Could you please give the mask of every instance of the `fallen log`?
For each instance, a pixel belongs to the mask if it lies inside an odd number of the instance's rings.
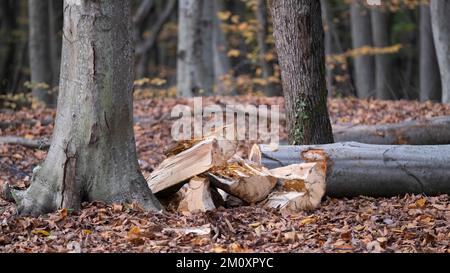
[[[213,169],[208,173],[211,183],[218,188],[230,194],[239,198],[248,203],[255,203],[261,201],[267,197],[276,185],[276,178],[272,176],[266,168],[255,165],[251,165],[243,160],[236,157],[235,161],[230,162],[225,166]]]
[[[427,145],[450,144],[450,116],[444,116],[442,117],[437,117],[422,121],[407,121],[396,124],[374,125],[340,126],[339,125],[333,126],[334,141],[339,142],[353,141],[370,144],[380,144],[391,145],[398,144],[421,145]]]
[[[265,145],[260,145],[262,157],[262,164],[268,168],[272,168],[305,162],[325,161],[327,170],[326,181],[326,194],[330,196],[343,197],[349,197],[362,195],[371,196],[392,196],[409,193],[420,193],[432,195],[441,194],[450,194],[450,145],[419,146],[407,145],[374,145],[351,142],[322,145],[300,146],[280,146],[276,151]]]
[[[326,172],[326,162],[315,162],[313,163],[309,163],[295,164],[270,170],[271,176],[278,178],[278,190],[270,195],[265,206],[272,208],[277,208],[282,211],[293,212],[298,212],[302,210],[311,210],[318,207],[325,192],[326,184],[325,180]]]
[[[6,144],[21,145],[30,148],[44,149],[48,149],[50,146],[50,141],[46,139],[29,139],[21,137],[11,136],[2,136],[4,137],[0,137],[0,144]]]
[[[212,137],[198,142],[191,147],[167,158],[153,171],[147,181],[148,185],[154,194],[181,183],[195,176],[203,173],[215,166],[219,166],[224,164],[234,155],[236,147],[232,142],[224,140],[218,140],[214,137]]]

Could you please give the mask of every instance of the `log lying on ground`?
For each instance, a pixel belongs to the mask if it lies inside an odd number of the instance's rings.
[[[29,139],[21,137],[11,136],[2,136],[4,137],[0,137],[0,144],[8,144],[21,145],[30,148],[44,149],[48,149],[50,145],[50,141],[46,139]]]
[[[183,198],[180,202],[178,208],[179,211],[194,212],[198,211],[203,212],[215,209],[216,207],[214,203],[208,179],[203,177],[194,177],[189,181],[188,186]]]
[[[427,145],[450,144],[450,116],[445,116],[428,119],[424,121],[407,121],[396,124],[376,125],[340,126],[334,126],[333,129],[334,138],[336,142],[356,141],[357,142],[372,144],[384,144],[389,145],[398,144],[421,145]]]
[[[248,203],[255,203],[261,201],[267,197],[276,185],[276,178],[272,176],[266,168],[251,164],[243,160],[236,157],[234,161],[221,168],[216,168],[207,173],[212,184],[218,188],[230,194],[239,198]]]
[[[327,169],[326,182],[326,194],[330,196],[349,197],[362,195],[371,196],[391,196],[408,193],[422,193],[431,195],[440,194],[450,194],[450,145],[421,146],[405,145],[374,145],[351,142],[322,145],[300,146],[280,146],[276,151],[265,145],[260,145],[262,156],[262,164],[269,168],[274,168],[304,162],[325,161]]]
[[[234,155],[236,147],[234,143],[224,140],[218,140],[213,137],[198,142],[190,148],[168,158],[161,163],[156,170],[153,171],[147,181],[148,185],[154,194],[181,183],[195,176],[203,173],[215,166],[219,166],[225,164],[229,158]]]
[[[265,205],[266,207],[277,208],[289,212],[298,212],[302,210],[311,210],[318,207],[325,192],[326,184],[325,180],[326,176],[326,162],[320,162],[295,164],[270,170],[271,175],[279,180],[278,183],[278,191],[271,194],[268,199]]]

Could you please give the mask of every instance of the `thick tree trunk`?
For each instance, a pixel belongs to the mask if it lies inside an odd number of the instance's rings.
[[[393,84],[393,79],[394,73],[392,73],[392,54],[376,54],[375,59],[376,68],[375,75],[375,81],[376,95],[377,99],[388,100],[396,99],[396,96],[394,92],[395,88]],[[387,47],[391,45],[390,40],[390,14],[386,7],[375,7],[371,9],[371,20],[372,26],[374,47],[379,48]]]
[[[212,63],[214,59],[204,60],[205,56],[210,55],[208,52],[212,49],[212,37],[205,45],[204,35],[211,37],[208,33],[212,33],[212,26],[204,16],[204,4],[206,0],[179,0],[179,16],[177,64],[177,95],[181,97],[191,97],[195,95],[207,95],[212,94],[212,87],[213,79],[210,79],[210,73],[206,73],[213,69]]]
[[[441,101],[442,94],[439,67],[437,60],[433,37],[431,22],[430,9],[429,5],[421,5],[420,10],[420,62],[419,66],[420,72],[420,100],[423,101],[429,100],[434,101]]]
[[[82,201],[129,202],[136,201],[148,209],[159,208],[159,204],[152,194],[139,170],[136,153],[132,119],[133,50],[131,40],[131,26],[129,1],[115,0],[85,1],[75,0],[65,0],[64,5],[64,29],[62,55],[61,84],[55,126],[51,146],[45,162],[33,175],[31,186],[23,193],[17,195],[19,213],[36,215],[62,208],[78,209]]]
[[[434,42],[437,54],[441,78],[442,92],[442,102],[446,103],[450,103],[450,15],[450,0],[432,0],[430,4]]]
[[[354,0],[351,5],[351,26],[352,42],[354,50],[365,46],[373,46],[372,37],[372,31],[370,14],[369,10],[364,7],[362,0]],[[373,97],[375,94],[375,66],[374,57],[369,55],[362,56],[354,57],[354,74],[355,84],[357,91],[358,98],[364,98]]]
[[[289,133],[289,141],[293,144],[317,144],[334,142],[327,107],[327,92],[325,78],[324,36],[322,23],[320,2],[313,0],[296,1],[292,0],[271,1],[271,8],[275,40],[281,71],[283,91],[285,99],[287,118],[287,125]]]
[[[450,161],[450,145],[420,146],[396,145],[372,145],[353,142],[326,145],[306,146],[282,146],[274,152],[269,146],[260,145],[262,153],[262,162],[265,167],[274,168],[304,162],[327,160],[326,194],[330,196],[349,197],[362,195],[369,196],[391,196],[408,193],[421,193],[433,195],[450,193],[450,171],[448,165]]]
[[[408,121],[397,124],[375,125],[363,125],[337,128],[335,126],[333,131],[336,142],[354,141],[371,144],[383,144],[387,145],[392,144],[429,145],[446,144],[450,144],[450,117],[445,116],[443,117],[438,117],[422,121]]]
[[[281,95],[279,88],[274,84],[269,81],[269,77],[273,76],[274,72],[271,62],[267,61],[266,57],[270,50],[267,43],[268,29],[268,14],[265,0],[257,0],[257,7],[255,13],[258,23],[258,28],[256,34],[257,41],[259,53],[259,62],[262,72],[262,77],[266,82],[265,89],[264,87],[266,96],[277,96]]]
[[[52,69],[50,43],[49,5],[49,0],[28,0],[29,6],[29,25],[30,29],[29,34],[29,51],[31,74],[31,82],[35,85],[32,92],[35,98],[46,104],[48,107],[55,107],[55,97],[50,94],[49,89],[52,83]]]

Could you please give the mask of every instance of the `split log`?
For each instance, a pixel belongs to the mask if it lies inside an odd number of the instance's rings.
[[[218,188],[230,194],[239,198],[248,203],[255,203],[261,201],[266,198],[276,185],[276,178],[272,176],[266,168],[257,166],[236,157],[235,156],[235,161],[229,163],[224,167],[211,170],[208,175],[212,184]]]
[[[281,146],[276,150],[272,150],[268,145],[260,145],[263,166],[272,168],[305,162],[321,161],[325,160],[327,169],[326,182],[326,194],[330,196],[343,197],[349,197],[362,195],[371,196],[392,196],[409,193],[434,195],[439,194],[450,194],[450,145],[421,146],[405,145],[374,145],[351,142],[322,145],[300,146]]]
[[[154,194],[183,182],[195,176],[203,173],[215,166],[220,166],[226,163],[228,159],[234,155],[236,147],[234,143],[224,140],[218,140],[214,137],[212,137],[201,141],[186,150],[183,151],[164,160],[151,174],[147,181],[148,185]]]
[[[50,145],[50,144],[49,140],[45,139],[39,139],[33,140],[35,139],[29,139],[21,137],[11,136],[2,136],[4,137],[0,137],[0,144],[8,144],[21,145],[30,148],[44,149],[48,149]]]
[[[422,121],[407,121],[396,124],[376,125],[340,126],[334,126],[333,129],[335,142],[340,142],[353,141],[370,144],[380,144],[391,145],[398,144],[421,145],[427,145],[450,144],[450,116],[445,116],[441,117],[437,117]]]
[[[196,212],[200,211],[203,212],[215,209],[215,207],[212,195],[210,188],[210,184],[207,178],[199,177],[194,177],[189,181],[188,186],[183,198],[180,202],[178,208],[179,211],[192,212]]]
[[[314,163],[309,163],[295,164],[270,170],[271,175],[279,180],[279,187],[278,191],[271,194],[268,199],[265,205],[266,207],[275,208],[289,212],[298,212],[302,210],[311,210],[318,207],[325,192],[326,184],[325,180],[326,174],[326,162],[316,162]]]

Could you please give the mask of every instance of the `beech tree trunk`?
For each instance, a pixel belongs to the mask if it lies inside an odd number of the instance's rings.
[[[376,67],[375,74],[375,81],[376,95],[377,99],[388,100],[396,99],[397,97],[394,92],[395,88],[393,82],[393,76],[396,75],[392,73],[392,54],[377,54],[375,57],[375,63]],[[390,14],[386,7],[373,7],[371,10],[371,22],[372,26],[374,47],[379,48],[387,47],[391,45],[390,40]]]
[[[55,107],[55,97],[49,93],[49,88],[52,83],[52,67],[51,58],[50,35],[49,10],[49,0],[28,0],[29,6],[29,53],[31,73],[31,81],[34,86],[32,92],[34,97],[50,107]],[[43,85],[48,85],[47,88]]]
[[[424,101],[428,100],[441,102],[441,83],[439,67],[437,60],[433,37],[431,22],[430,9],[429,5],[421,5],[420,10],[420,62],[419,66],[420,72],[420,100]]]
[[[297,1],[293,0],[279,0],[271,2],[275,43],[278,55],[281,71],[283,91],[286,105],[287,124],[290,144],[310,144],[329,143],[333,142],[333,136],[327,108],[327,92],[325,76],[324,35],[322,22],[320,1],[312,0]]]
[[[258,23],[258,28],[256,34],[257,41],[259,53],[259,62],[262,72],[262,78],[266,80],[266,84],[264,88],[266,96],[277,96],[281,95],[279,88],[274,84],[269,81],[269,77],[273,76],[274,72],[271,62],[266,60],[266,57],[270,50],[267,43],[268,29],[268,14],[265,0],[257,0],[257,7],[255,13]]]
[[[52,70],[52,87],[59,86],[59,80],[61,57],[62,38],[63,18],[63,1],[59,0],[50,0],[49,4],[50,26],[50,39]]]
[[[225,7],[223,0],[214,0],[213,25],[213,43],[214,65],[214,73],[215,85],[217,94],[225,95],[236,94],[235,89],[232,85],[223,84],[222,77],[229,73],[231,69],[230,61],[227,55],[228,49],[227,41],[226,36],[224,32],[221,27],[222,21],[217,17],[218,12],[224,11]]]
[[[129,1],[115,0],[83,1],[79,0],[64,0],[64,29],[62,55],[61,84],[55,126],[50,149],[45,162],[34,172],[31,184],[27,190],[16,195],[18,209],[21,214],[37,215],[62,208],[79,209],[82,201],[127,202],[137,202],[147,209],[159,209],[159,204],[147,186],[144,178],[140,172],[136,154],[134,134],[132,126],[133,47],[131,41],[132,34]]]
[[[360,48],[364,46],[373,46],[370,11],[366,8],[365,8],[362,0],[354,0],[351,5],[351,25],[352,43],[354,49]],[[354,74],[355,84],[357,91],[358,98],[364,98],[373,97],[375,94],[375,64],[374,57],[369,55],[362,56],[354,57]]]
[[[450,0],[432,0],[430,4],[431,11],[432,25],[433,34],[434,40],[440,72],[441,77],[442,93],[442,103],[450,103],[450,15]]]
[[[203,39],[204,35],[211,37],[208,33],[212,33],[212,25],[210,20],[208,24],[208,14],[204,15],[205,2],[211,2],[206,0],[179,0],[178,42],[177,63],[177,95],[181,97],[191,97],[195,95],[208,95],[212,94],[212,89],[213,79],[210,72],[213,68],[213,58],[205,60],[205,56],[213,56],[209,53],[212,49],[212,38],[207,41]]]
[[[372,145],[353,142],[345,142],[326,145],[304,146],[282,146],[274,152],[268,145],[260,145],[262,156],[262,164],[269,168],[274,168],[302,162],[326,161],[327,170],[326,183],[326,192],[327,196],[350,197],[362,195],[375,197],[382,196],[392,196],[409,193],[420,193],[432,195],[450,193],[450,172],[448,164],[450,160],[450,145],[419,146],[397,145]]]

